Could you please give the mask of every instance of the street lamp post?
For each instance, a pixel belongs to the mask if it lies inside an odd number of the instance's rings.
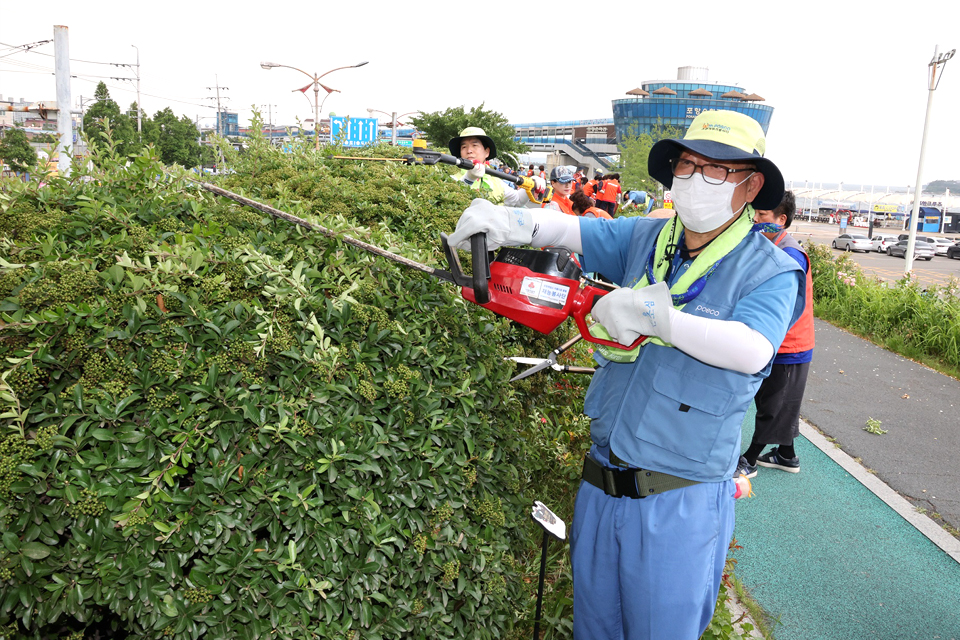
[[[956,49],[938,55],[938,46],[935,46],[934,55],[928,66],[929,73],[928,84],[928,98],[920,151],[920,155],[913,206],[909,224],[909,236],[907,250],[905,254],[905,274],[909,274],[913,265],[917,222],[922,190],[922,173],[925,154],[925,146],[932,105],[932,98],[942,76],[942,71],[947,61],[954,56]]]
[[[323,100],[331,93],[338,90],[332,89],[321,84],[319,80],[326,75],[340,69],[355,68],[368,64],[367,60],[354,65],[345,66],[332,69],[320,75],[307,73],[301,69],[287,65],[270,62],[261,62],[260,65],[263,69],[268,70],[277,67],[291,68],[302,73],[311,79],[311,84],[301,89],[294,89],[302,93],[312,86],[314,91],[315,129],[315,149],[319,151],[319,130],[320,122],[319,115],[321,107],[319,100],[319,90],[322,86],[327,93]]]
[[[385,115],[389,115],[391,117],[392,135],[392,146],[397,146],[397,132],[398,120],[404,116],[421,112],[417,110],[397,115],[396,111],[389,113],[371,108],[367,108],[368,113],[372,116],[373,113],[381,113]]]

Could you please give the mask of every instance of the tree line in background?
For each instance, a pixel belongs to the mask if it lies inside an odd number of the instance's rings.
[[[149,145],[154,145],[163,164],[190,168],[202,165],[213,165],[215,152],[211,146],[200,145],[200,133],[195,123],[185,116],[177,117],[169,107],[155,113],[152,118],[145,114],[141,114],[141,132],[137,131],[137,102],[132,103],[128,112],[122,112],[118,104],[110,96],[106,85],[102,82],[97,85],[95,96],[96,100],[83,115],[83,131],[91,150],[107,146],[107,129],[116,151],[124,157],[140,153]],[[24,130],[18,126],[6,131],[0,139],[0,159],[15,172],[27,172],[38,163],[38,156]],[[51,134],[33,138],[34,142],[44,142],[56,144],[56,137]]]
[[[119,105],[111,98],[105,84],[100,82],[95,93],[96,100],[83,115],[83,127],[89,146],[106,145],[106,127],[110,127],[112,140],[122,156],[139,153],[147,146],[152,144],[157,150],[163,163],[169,165],[175,164],[187,167],[194,167],[203,164],[213,164],[213,150],[200,144],[200,133],[195,123],[186,116],[177,117],[169,107],[155,113],[152,118],[144,114],[141,115],[141,133],[137,131],[137,113],[140,107],[134,101],[127,112],[121,112]]]

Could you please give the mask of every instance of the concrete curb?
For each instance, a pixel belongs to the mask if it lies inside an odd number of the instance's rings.
[[[915,507],[894,490],[874,475],[870,473],[859,463],[824,436],[802,418],[800,424],[800,433],[807,439],[896,512],[938,547],[960,564],[960,541],[949,534],[932,519],[917,511]]]

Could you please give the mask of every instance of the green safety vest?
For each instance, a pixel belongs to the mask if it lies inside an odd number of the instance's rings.
[[[496,205],[502,205],[504,202],[504,185],[501,179],[490,176],[484,175],[482,179],[473,183],[469,188],[481,191],[481,196]],[[456,178],[458,181],[462,181],[466,174],[466,170],[462,170]]]

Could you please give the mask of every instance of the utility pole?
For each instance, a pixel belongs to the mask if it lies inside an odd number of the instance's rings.
[[[135,45],[130,45],[137,50],[137,61],[135,66],[136,70],[137,92],[137,124],[138,138],[142,143],[142,129],[141,114],[142,110],[140,90],[140,74],[139,51],[138,47]]]
[[[272,113],[272,106],[279,106],[277,105],[268,104],[264,105],[260,105],[260,107],[267,106],[268,110],[268,129],[270,133],[269,137],[272,143],[273,136]]]
[[[216,97],[208,97],[208,99],[216,99],[217,103],[217,133],[219,136],[223,136],[221,125],[222,116],[221,115],[221,106],[220,89],[229,90],[229,87],[221,86],[218,83],[218,77],[215,73],[215,87],[205,87],[209,90],[216,90]]]
[[[58,172],[64,176],[69,176],[71,172],[71,160],[70,155],[73,145],[73,133],[71,107],[70,61],[69,56],[69,32],[67,26],[54,26],[55,66],[55,77],[57,101],[58,155]]]
[[[141,114],[142,110],[140,88],[140,78],[139,49],[134,45],[130,45],[137,50],[137,61],[135,64],[123,63],[109,63],[117,67],[127,67],[135,70],[135,77],[131,78],[127,77],[111,77],[110,79],[121,81],[136,81],[137,93],[137,122],[138,140],[142,142],[142,125]]]
[[[943,53],[938,53],[938,46],[935,46],[933,58],[928,65],[928,97],[920,150],[920,156],[918,165],[915,194],[911,214],[909,218],[909,233],[907,250],[905,254],[905,275],[911,272],[913,266],[918,218],[923,185],[922,178],[925,155],[925,149],[929,123],[932,110],[932,103],[934,92],[937,88],[946,63],[955,55],[956,49]]]

